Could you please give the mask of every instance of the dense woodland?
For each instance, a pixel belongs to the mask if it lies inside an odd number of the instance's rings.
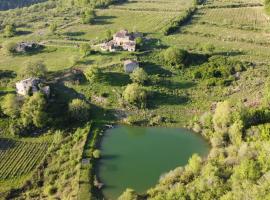
[[[270,23],[265,14],[269,12],[270,2],[252,1],[245,0],[228,2],[224,0],[188,1],[149,1],[83,0],[65,0],[41,2],[33,1],[0,1],[0,14],[0,153],[3,158],[0,162],[0,199],[102,199],[102,192],[96,171],[97,161],[103,155],[98,146],[107,124],[124,124],[142,126],[186,127],[201,135],[212,147],[207,157],[203,158],[195,154],[189,159],[188,163],[160,176],[158,183],[143,194],[139,194],[130,187],[117,199],[122,200],[180,200],[214,199],[229,200],[250,199],[255,200],[270,199],[270,117],[269,40],[268,36]],[[101,43],[111,40],[113,34],[123,28],[141,32],[146,36],[136,38],[136,52],[103,52],[97,47]],[[16,94],[15,83],[21,80],[35,76],[44,82],[39,87],[50,85],[52,95],[48,96],[41,92],[31,93],[23,97]],[[130,74],[123,72],[123,62],[127,59],[135,59],[141,66]],[[38,44],[22,52],[18,52],[18,42],[34,41]],[[88,162],[82,164],[82,158]]]

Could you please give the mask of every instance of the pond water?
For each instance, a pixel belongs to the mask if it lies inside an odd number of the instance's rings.
[[[106,199],[114,200],[127,188],[131,188],[140,193],[144,192],[158,182],[160,175],[173,169],[179,166],[184,166],[188,161],[192,154],[196,153],[202,156],[206,156],[209,149],[208,143],[201,137],[199,135],[185,129],[175,128],[161,128],[139,127],[119,126],[115,128],[107,130],[102,139],[101,145],[102,157],[99,161],[98,166],[98,175],[101,182],[105,184],[103,189],[103,193]]]

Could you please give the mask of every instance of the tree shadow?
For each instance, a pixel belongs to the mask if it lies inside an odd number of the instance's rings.
[[[156,108],[162,105],[182,105],[187,103],[190,99],[189,97],[185,96],[179,96],[173,95],[157,92],[153,92],[150,98],[149,99],[148,103],[147,103],[149,108],[152,109]]]
[[[187,66],[194,65],[200,65],[206,62],[208,62],[209,55],[196,53],[188,53],[187,59],[186,60],[186,64]]]
[[[166,45],[162,44],[162,43],[160,39],[152,38],[148,38],[144,39],[143,45],[144,46],[140,47],[140,51],[147,51],[155,49],[164,49],[168,48],[168,45]],[[147,34],[149,34],[148,32]]]
[[[103,75],[103,79],[108,85],[115,86],[124,86],[130,83],[130,78],[128,74],[126,74],[118,72],[104,72]]]
[[[211,54],[211,56],[236,56],[245,55],[245,53],[241,51],[236,51],[238,50],[234,51],[231,51],[217,52]]]
[[[85,35],[85,32],[80,31],[76,31],[74,32],[65,32],[64,35],[73,37],[76,36],[81,36]]]
[[[0,150],[5,151],[15,147],[16,146],[16,142],[10,139],[4,138],[0,138]]]
[[[27,35],[31,34],[33,32],[30,31],[20,30],[16,32],[16,35],[20,36]]]
[[[93,24],[96,25],[105,25],[112,24],[112,22],[108,20],[110,20],[116,18],[116,16],[96,16]]]
[[[3,78],[10,79],[15,78],[17,76],[15,72],[11,70],[0,70],[0,79],[5,79]]]
[[[193,87],[197,85],[195,84],[197,83],[189,81],[175,82],[165,79],[161,80],[157,83],[162,87],[165,87],[169,89],[188,89]]]
[[[155,63],[149,62],[142,62],[140,66],[141,67],[150,75],[155,75],[157,74],[161,76],[162,77],[166,77],[171,76],[174,74],[171,71],[163,68],[159,65]]]

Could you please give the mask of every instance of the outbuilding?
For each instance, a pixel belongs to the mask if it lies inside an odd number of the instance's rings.
[[[124,61],[124,71],[127,73],[132,73],[135,69],[139,67],[139,63],[136,61],[131,60],[128,60]]]

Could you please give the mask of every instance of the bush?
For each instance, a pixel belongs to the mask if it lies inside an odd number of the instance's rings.
[[[142,84],[144,84],[148,79],[148,74],[145,72],[143,68],[136,68],[130,75],[131,80],[135,83]]]
[[[46,66],[42,61],[38,61],[32,62],[33,61],[29,62],[28,62],[25,68],[22,70],[21,75],[24,78],[36,77],[39,78],[46,78],[47,74],[47,70],[48,71]]]
[[[91,46],[88,44],[84,44],[80,45],[80,52],[82,55],[82,57],[84,57],[88,56],[91,52]]]
[[[6,25],[4,29],[4,36],[7,37],[11,37],[15,36],[16,32],[16,28],[14,24],[10,24],[12,25]]]
[[[131,84],[129,84],[126,88],[123,93],[123,99],[129,103],[142,108],[146,106],[146,100],[147,96],[146,92],[142,87],[135,83]]]
[[[4,114],[12,118],[18,118],[20,114],[20,110],[22,105],[22,101],[20,101],[18,97],[14,94],[7,94],[4,98],[2,102],[1,103],[1,107],[3,111]]]
[[[96,16],[95,12],[96,11],[87,9],[85,10],[84,10],[81,16],[82,23],[85,24],[91,24],[93,23]]]
[[[83,100],[79,99],[73,99],[69,104],[69,114],[71,119],[75,121],[83,122],[88,120],[89,119],[89,115],[90,107],[88,103]]]
[[[86,78],[89,82],[94,82],[100,80],[101,78],[102,73],[100,68],[96,66],[93,66],[89,67],[89,68],[85,70],[84,74]]]
[[[101,153],[100,150],[97,149],[93,151],[93,157],[97,159],[99,159],[101,157]]]
[[[3,50],[6,55],[13,55],[17,52],[16,51],[17,44],[13,42],[7,42],[3,44]]]
[[[164,60],[167,65],[179,67],[184,66],[185,62],[186,58],[187,60],[187,55],[188,55],[187,51],[174,47],[170,47],[164,51],[163,56]]]
[[[134,190],[128,188],[128,190],[127,188],[125,192],[124,190],[124,192],[119,198],[118,196],[118,200],[137,200],[138,198],[138,196]]]

